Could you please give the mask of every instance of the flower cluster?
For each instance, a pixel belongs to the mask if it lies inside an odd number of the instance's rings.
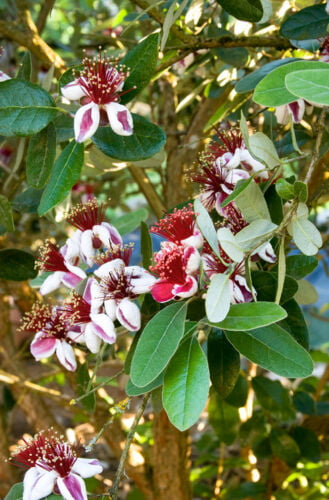
[[[46,497],[52,493],[59,494],[66,500],[87,500],[87,493],[85,484],[82,478],[88,478],[93,476],[102,472],[103,468],[98,460],[92,459],[80,458],[82,448],[76,445],[71,445],[64,441],[63,437],[59,436],[52,428],[47,431],[41,431],[32,438],[28,439],[23,439],[24,444],[16,449],[12,454],[11,460],[14,465],[28,470],[25,474],[23,484],[23,500],[38,500]]]
[[[67,220],[76,230],[61,248],[49,240],[40,249],[37,267],[42,271],[52,272],[44,281],[39,291],[43,296],[62,286],[73,289],[79,285],[79,292],[72,290],[70,298],[61,306],[53,307],[36,303],[23,320],[22,329],[35,335],[30,347],[32,355],[38,360],[49,357],[55,353],[61,364],[68,370],[74,371],[77,365],[73,348],[75,343],[84,344],[93,353],[98,353],[102,341],[112,345],[116,340],[116,320],[128,331],[138,331],[141,325],[141,316],[139,308],[134,301],[139,295],[149,292],[156,279],[142,267],[129,265],[132,252],[132,245],[124,246],[120,235],[114,226],[105,221],[105,208],[95,199],[85,204],[76,206],[67,216]]]

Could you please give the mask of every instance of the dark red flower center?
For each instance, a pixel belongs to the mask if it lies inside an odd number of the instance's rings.
[[[43,246],[39,248],[39,256],[36,262],[36,267],[41,271],[46,271],[53,272],[58,271],[67,272],[69,271],[65,264],[65,260],[63,256],[60,252],[57,246],[48,239]]]
[[[181,209],[175,209],[172,213],[168,214],[158,222],[152,228],[151,226],[150,232],[157,234],[164,237],[170,241],[179,244],[183,240],[193,235],[195,228],[195,213],[192,208],[191,203],[188,206]]]
[[[84,204],[78,204],[67,214],[66,219],[69,223],[81,231],[90,230],[96,225],[100,225],[104,221],[105,217],[105,205],[98,205],[97,199],[95,199]]]

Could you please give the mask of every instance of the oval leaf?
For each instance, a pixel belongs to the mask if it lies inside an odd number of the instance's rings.
[[[235,200],[238,207],[241,211],[243,215],[247,222],[252,222],[258,219],[267,219],[270,221],[271,219],[268,207],[263,194],[258,184],[257,185],[253,180],[243,191],[239,193]],[[252,203],[249,202],[252,200]]]
[[[206,296],[206,300],[205,304],[207,316],[210,322],[216,323],[222,321],[226,316],[230,308],[231,292],[230,293],[229,275],[220,274],[212,275],[212,277]]]
[[[308,40],[321,38],[327,36],[327,28],[329,20],[328,14],[326,12],[326,7],[325,3],[320,5],[315,5],[305,8],[294,14],[289,16],[283,23],[280,30],[282,36],[286,37],[293,40]]]
[[[218,240],[220,243],[220,245],[228,256],[235,262],[241,262],[245,256],[243,251],[237,242],[234,235],[229,228],[224,227],[217,230],[217,234]]]
[[[237,1],[227,0],[216,0],[228,13],[241,20],[253,22],[257,22],[261,20],[263,16],[263,11],[262,2],[259,0],[241,0]]]
[[[145,221],[148,217],[148,212],[146,208],[142,207],[143,208],[138,209],[133,212],[124,215],[115,220],[114,225],[121,235],[125,235],[129,233],[138,227],[142,221]]]
[[[121,136],[114,133],[110,127],[99,127],[92,139],[96,146],[105,154],[113,158],[125,161],[133,161],[142,160],[150,157],[157,153],[164,145],[166,141],[166,136],[162,129],[141,116],[132,113],[134,128],[134,133],[130,136]]]
[[[248,331],[275,323],[282,320],[287,316],[287,312],[280,306],[274,303],[268,302],[254,302],[250,303],[243,303],[231,305],[230,309],[225,319],[215,325],[210,323],[217,328],[230,331]]]
[[[0,135],[9,136],[27,136],[35,134],[47,126],[57,113],[53,99],[47,92],[38,86],[23,80],[11,79],[0,83]]]
[[[160,375],[149,384],[143,387],[139,387],[135,386],[131,380],[130,378],[126,386],[126,394],[131,397],[132,396],[137,396],[150,392],[159,387],[163,384],[164,373],[161,373]]]
[[[209,363],[210,378],[213,386],[217,393],[224,398],[230,394],[234,387],[238,378],[240,369],[240,355],[226,338],[222,331],[213,328],[208,337],[207,350],[208,365]]]
[[[294,218],[291,224],[292,230],[292,234],[294,241],[296,245],[303,254],[310,256],[317,254],[318,250],[322,245],[322,241],[321,234],[312,222],[306,219],[302,218]]]
[[[56,149],[56,130],[53,124],[51,122],[48,126],[30,139],[27,152],[26,165],[26,170],[27,182],[32,188],[40,189],[44,187],[48,180],[55,159]]]
[[[23,482],[19,483],[17,483],[11,487],[10,491],[8,493],[4,499],[5,500],[22,500],[23,496],[23,488],[24,490]]]
[[[237,435],[240,423],[240,420],[238,408],[228,404],[212,387],[210,390],[210,397],[208,406],[209,422],[218,438],[220,442],[223,442],[228,445],[232,444]]]
[[[299,98],[302,98],[320,105],[329,105],[329,73],[328,69],[305,70],[301,71],[296,71],[287,75],[285,79],[285,83],[288,90],[293,94]]]
[[[194,210],[196,214],[196,220],[199,228],[215,254],[215,255],[219,256],[219,247],[218,243],[217,234],[214,225],[210,216],[205,208],[197,197],[194,202]]]
[[[165,373],[163,391],[163,404],[165,409],[172,424],[180,430],[183,431],[192,426],[198,419],[207,402],[209,386],[209,372],[206,358],[198,342],[193,336],[183,342],[170,362]]]
[[[37,274],[37,270],[35,268],[35,260],[32,254],[18,249],[5,249],[0,251],[0,279],[3,279],[17,281],[23,281],[35,278]]]
[[[236,240],[241,247],[246,251],[253,249],[257,243],[261,241],[266,235],[270,236],[271,232],[279,226],[266,219],[259,219],[253,221],[247,226],[240,231],[235,235]]]
[[[84,148],[83,144],[73,141],[68,144],[57,159],[53,167],[49,181],[42,195],[38,211],[39,215],[42,215],[58,204],[66,198],[74,184],[79,180],[84,158]]]
[[[237,350],[249,360],[281,376],[292,378],[309,376],[313,370],[313,363],[311,358],[307,351],[296,342],[290,334],[278,325],[275,324],[246,332],[226,332],[227,338]]]
[[[144,387],[153,381],[165,368],[175,352],[184,333],[184,325],[186,316],[187,306],[185,302],[178,302],[165,307],[150,320],[144,329],[138,342],[132,361],[130,374],[133,384],[139,387]]]

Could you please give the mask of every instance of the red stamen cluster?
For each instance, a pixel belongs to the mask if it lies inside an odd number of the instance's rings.
[[[11,459],[12,463],[18,467],[29,468],[34,467],[36,464],[48,471],[53,470],[57,472],[62,477],[68,476],[74,464],[79,456],[78,446],[67,444],[52,428],[46,431],[42,431],[29,440],[23,439],[24,445],[17,448],[13,453]]]
[[[31,311],[25,314],[22,320],[22,325],[20,328],[21,331],[25,331],[31,333],[37,333],[41,331],[44,333],[44,338],[49,337],[54,337],[58,339],[66,339],[69,343],[70,339],[67,338],[67,333],[70,325],[64,312],[59,308],[52,308],[51,306],[42,304],[37,302],[38,303],[33,304]]]
[[[168,214],[153,226],[150,228],[150,232],[161,236],[174,243],[179,244],[183,240],[193,235],[195,227],[195,213],[192,208],[192,203],[181,209],[174,209],[173,213]]]
[[[73,291],[71,298],[71,300],[64,305],[63,310],[65,312],[66,316],[72,323],[77,324],[81,324],[90,322],[91,305],[80,295]]]
[[[95,199],[84,204],[78,204],[67,214],[66,219],[69,223],[81,231],[90,230],[96,225],[100,225],[104,221],[105,217],[105,205],[98,205],[97,199]]]
[[[130,261],[133,249],[133,243],[124,246],[116,245],[109,249],[105,252],[97,256],[94,261],[97,265],[101,265],[119,258],[124,261],[125,265],[128,266]]]
[[[322,56],[329,56],[329,35],[319,41],[321,42],[320,52]]]
[[[124,273],[124,269],[122,266],[122,269],[118,271],[113,271],[109,273],[109,275],[101,280],[100,285],[103,291],[105,301],[106,300],[111,299],[120,300],[127,297],[134,298],[138,296],[132,292],[131,277]]]
[[[161,280],[163,280],[178,284],[184,284],[186,281],[186,264],[184,261],[184,248],[181,246],[169,246],[161,249],[155,256],[156,266],[150,266],[150,270],[155,274],[158,275]]]
[[[215,159],[224,154],[228,152],[234,154],[235,150],[244,146],[244,143],[242,135],[239,129],[233,129],[235,128],[225,131],[217,130],[217,136],[221,143],[216,140],[211,142],[208,147],[208,151],[213,154],[214,158]]]
[[[59,251],[58,247],[48,239],[44,244],[44,245],[39,248],[39,256],[36,262],[36,267],[41,271],[52,271],[50,272],[59,271],[68,272],[63,255]]]

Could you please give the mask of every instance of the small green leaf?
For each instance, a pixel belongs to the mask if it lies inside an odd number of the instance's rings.
[[[143,267],[147,269],[151,265],[152,261],[153,249],[152,240],[146,223],[142,221],[140,226],[141,240],[141,245],[142,263]]]
[[[228,445],[232,444],[236,437],[238,432],[240,421],[238,408],[230,405],[211,387],[210,392],[210,397],[208,407],[208,414],[209,422],[218,438],[220,442],[222,442]]]
[[[238,197],[249,185],[253,180],[253,178],[251,177],[247,179],[242,179],[238,181],[234,188],[233,192],[221,203],[221,207],[225,207],[226,206]]]
[[[49,94],[38,86],[24,80],[11,79],[6,81],[0,82],[0,135],[9,136],[29,136],[37,133],[45,127],[54,118],[57,113],[53,99]]]
[[[165,409],[172,424],[180,430],[183,431],[192,426],[198,419],[207,402],[209,386],[209,372],[206,358],[197,340],[193,337],[188,337],[181,345],[171,360],[165,372],[163,391],[163,404]]]
[[[252,379],[252,386],[255,392],[259,404],[275,418],[286,420],[289,419],[294,419],[295,413],[289,393],[287,389],[283,387],[279,381],[274,381],[262,376],[257,376]]]
[[[291,467],[295,466],[300,456],[300,450],[297,444],[293,438],[287,433],[281,429],[277,428],[272,429],[270,436],[270,441],[273,454],[285,462]]]
[[[241,372],[238,376],[236,383],[229,395],[224,399],[227,403],[238,408],[239,408],[245,405],[247,398],[249,389],[248,387],[248,383],[245,376]]]
[[[294,191],[295,195],[301,202],[306,203],[306,202],[308,198],[308,189],[306,184],[305,183],[300,181],[296,181],[294,184]]]
[[[126,386],[126,394],[131,397],[132,396],[137,396],[150,392],[159,387],[163,384],[164,372],[162,372],[159,376],[155,378],[152,382],[147,385],[143,387],[139,387],[135,386],[131,380],[130,378],[128,382]]]
[[[279,158],[275,147],[272,141],[264,134],[260,132],[257,132],[249,137],[249,148],[252,155],[257,159],[263,163],[265,163],[268,168],[272,169],[279,165],[281,162]]]
[[[297,444],[301,452],[301,456],[312,462],[319,462],[321,457],[321,445],[317,436],[312,430],[302,426],[298,426],[293,429],[293,437]]]
[[[328,68],[326,69],[306,69],[302,71],[296,71],[286,76],[285,83],[287,88],[295,97],[295,99],[300,98],[308,100],[312,99],[315,104],[317,104],[329,106],[329,99],[328,95],[329,91],[329,81]]]
[[[99,149],[105,154],[113,158],[125,161],[134,161],[146,159],[156,154],[164,145],[166,141],[166,136],[162,129],[149,121],[143,117],[136,114],[132,113],[133,119],[134,133],[130,136],[122,136],[117,134],[109,127],[99,127],[96,133],[91,139]]]
[[[282,36],[286,37],[293,40],[307,40],[316,39],[327,36],[327,28],[329,20],[325,4],[315,5],[303,9],[288,17],[283,23],[280,30]]]
[[[297,217],[292,219],[291,226],[291,231],[294,241],[296,245],[303,254],[310,256],[317,254],[319,249],[322,245],[322,238],[320,233],[312,222],[304,218],[299,218]]]
[[[303,305],[309,305],[313,304],[319,300],[319,295],[315,287],[308,281],[304,279],[302,279],[297,281],[298,285],[298,289],[295,295],[294,294],[294,298],[298,304]]]
[[[279,375],[290,378],[309,376],[313,370],[313,363],[311,358],[307,351],[296,342],[291,335],[277,324],[274,324],[247,332],[225,332],[228,339],[237,350],[249,360]]]
[[[26,169],[27,183],[32,187],[36,189],[40,189],[44,187],[49,178],[56,154],[56,130],[52,122],[47,127],[32,137],[29,142],[26,160]]]
[[[211,381],[214,388],[219,395],[224,398],[230,394],[234,387],[238,378],[240,369],[240,355],[228,341],[222,331],[213,328],[208,337],[207,350],[207,355]]]
[[[83,144],[71,141],[65,148],[55,162],[51,174],[49,181],[42,195],[38,211],[39,215],[43,215],[66,198],[74,184],[79,180],[84,158],[84,148]]]
[[[4,499],[5,500],[22,500],[23,496],[23,488],[24,490],[23,482],[19,483],[17,483],[11,487],[10,491],[8,493]]]
[[[131,232],[139,226],[141,222],[146,220],[149,214],[146,208],[143,207],[139,209],[124,215],[115,220],[115,226],[119,232],[122,236],[127,234]]]
[[[219,256],[219,246],[218,242],[217,235],[214,225],[210,216],[205,208],[197,197],[194,202],[194,209],[196,216],[196,220],[199,227],[204,237],[207,241],[215,254],[215,255]]]
[[[144,387],[153,381],[165,368],[176,351],[184,333],[184,328],[187,306],[185,302],[178,302],[169,305],[156,314],[147,324],[142,333],[139,339],[132,361],[130,374],[133,384],[139,387]]]
[[[278,226],[267,219],[259,219],[253,221],[247,226],[240,231],[234,236],[240,247],[247,251],[252,250],[257,244],[258,242],[261,243],[261,240],[268,235],[271,236],[271,234]]]
[[[263,194],[258,184],[257,185],[253,180],[235,199],[236,204],[241,211],[246,221],[250,223],[258,219],[266,219],[271,220],[270,214]],[[252,203],[249,201],[252,200]]]
[[[233,233],[231,232],[229,228],[223,227],[217,230],[217,237],[221,247],[230,258],[235,262],[241,262],[244,258],[244,253],[243,251],[237,242],[235,237]]]
[[[37,270],[35,268],[35,260],[32,254],[21,250],[15,249],[4,249],[0,251],[0,279],[3,279],[17,281],[23,281],[35,278],[37,274]]]
[[[39,190],[29,187],[24,191],[15,196],[12,202],[12,206],[15,211],[23,213],[37,213],[38,206],[39,206],[43,190]]]
[[[253,302],[249,303],[232,304],[229,311],[224,320],[215,324],[210,322],[211,326],[225,330],[232,331],[248,331],[275,323],[285,318],[287,315],[286,311],[280,306],[271,302]]]
[[[7,198],[5,196],[1,195],[0,196],[0,222],[1,226],[3,226],[6,231],[13,231],[15,230],[12,211],[11,205]]]
[[[212,276],[208,290],[207,290],[205,306],[206,308],[206,313],[208,320],[213,323],[217,323],[223,320],[226,316],[230,308],[231,292],[230,293],[229,275],[221,274],[216,274]]]
[[[230,14],[238,19],[245,21],[254,22],[258,22],[262,19],[263,15],[263,11],[262,2],[259,0],[241,0],[232,2],[232,0],[217,0],[217,4],[218,3]]]
[[[124,84],[123,91],[133,89],[122,96],[120,100],[120,103],[124,104],[132,100],[149,82],[153,76],[157,65],[158,55],[159,33],[155,33],[150,35],[142,41],[135,47],[126,54],[124,58],[120,62],[120,64],[124,64],[129,70],[129,75]]]
[[[255,288],[257,292],[257,298],[259,301],[274,302],[276,295],[276,291],[278,287],[278,276],[277,272],[254,271],[252,273],[252,281]],[[290,276],[286,274],[280,301],[281,305],[294,296],[298,289],[298,283]],[[274,268],[277,271],[278,267]]]
[[[275,184],[275,188],[277,193],[282,199],[286,200],[290,200],[294,198],[295,196],[295,192],[294,187],[293,185],[282,178],[281,178],[277,180]]]
[[[31,77],[32,67],[31,56],[29,51],[25,51],[21,61],[19,65],[19,69],[16,78],[22,80],[30,81]]]

